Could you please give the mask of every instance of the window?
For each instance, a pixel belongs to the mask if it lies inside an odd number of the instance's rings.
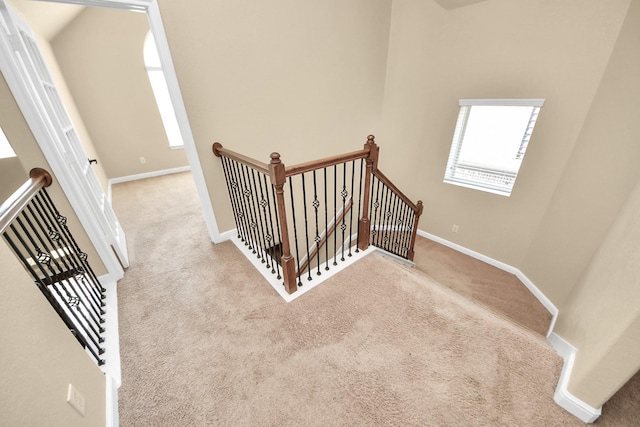
[[[170,148],[182,148],[184,144],[180,131],[171,100],[168,88],[161,65],[159,56],[153,36],[150,31],[145,38],[143,51],[144,61],[152,88],[165,130],[169,143]]]
[[[5,135],[1,128],[0,129],[0,159],[8,158],[12,157],[16,157],[16,155]]]
[[[460,109],[455,129],[450,153],[443,182],[507,196],[510,196],[514,184],[540,110],[544,103],[544,99],[460,99]]]

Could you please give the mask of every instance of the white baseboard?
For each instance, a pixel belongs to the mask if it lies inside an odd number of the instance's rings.
[[[517,268],[457,244],[422,230],[418,230],[417,234],[421,236],[434,241],[464,254],[472,257],[507,272],[515,275],[529,290],[547,310],[553,316],[547,334],[547,338],[552,333],[558,314],[558,309],[535,285],[524,273]]]
[[[334,266],[328,271],[322,271],[322,276],[312,275],[312,280],[308,281],[304,276],[301,279],[303,286],[299,287],[293,294],[288,294],[283,285],[283,279],[277,279],[275,274],[272,274],[255,254],[238,238],[236,228],[230,231],[232,234],[231,240],[235,245],[262,275],[265,279],[286,302],[290,302],[298,298],[338,273],[369,254],[381,250],[372,245],[366,250],[356,252],[352,250],[352,255],[347,257],[336,266]],[[350,238],[355,241],[355,234]],[[225,235],[230,232],[226,232],[222,234]],[[347,237],[346,241],[350,240]]]
[[[106,427],[118,427],[119,425],[118,395],[118,388],[115,383],[114,379],[107,375],[106,376]]]
[[[553,316],[547,334],[547,341],[564,360],[563,368],[554,396],[554,401],[564,409],[586,423],[593,423],[601,414],[601,408],[596,409],[587,404],[569,392],[567,386],[573,365],[577,349],[568,342],[553,332],[557,317],[559,312],[557,308],[535,285],[526,275],[517,268],[504,263],[477,252],[424,231],[418,229],[417,234],[498,268],[515,275]]]
[[[237,232],[235,228],[231,230],[227,231],[219,234],[219,240],[216,241],[216,243],[219,243],[227,241],[232,239],[232,238],[237,236]]]
[[[184,167],[179,167],[167,169],[148,172],[144,173],[112,178],[108,180],[108,194],[107,196],[110,204],[112,200],[112,185],[115,184],[138,180],[178,173],[190,171],[191,170],[190,166],[182,166]]]
[[[581,420],[586,423],[593,423],[601,414],[601,408],[594,408],[578,398],[568,391],[567,386],[573,366],[577,349],[568,342],[556,334],[551,332],[547,339],[549,343],[564,360],[564,363],[560,378],[554,394],[554,401],[564,409]]]

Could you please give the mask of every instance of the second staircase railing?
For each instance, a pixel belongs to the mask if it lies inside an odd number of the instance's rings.
[[[272,153],[270,163],[264,163],[224,148],[220,143],[213,144],[213,153],[221,159],[239,239],[278,280],[282,279],[286,290],[290,294],[308,282],[346,261],[349,257],[373,245],[406,259],[412,260],[418,221],[422,211],[422,201],[415,204],[384,176],[377,168],[379,149],[372,135],[361,150],[292,166],[285,166],[278,153]]]

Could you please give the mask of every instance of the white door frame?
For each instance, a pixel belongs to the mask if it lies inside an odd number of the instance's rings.
[[[154,37],[167,84],[179,127],[184,143],[184,149],[195,183],[200,200],[203,213],[210,239],[216,244],[228,239],[220,234],[195,143],[173,63],[160,11],[157,0],[36,0],[41,2],[72,4],[86,6],[102,7],[146,13],[152,33]]]
[[[2,28],[0,39],[0,67],[8,85],[36,140],[73,209],[91,241],[97,253],[107,270],[107,275],[100,278],[103,283],[112,283],[123,277],[124,271],[104,234],[98,221],[96,221],[95,214],[88,205],[83,197],[82,188],[78,186],[68,168],[58,152],[56,146],[52,141],[56,138],[53,128],[48,125],[49,118],[36,89],[32,84],[29,76],[25,75],[16,53],[21,51],[23,47],[17,34],[10,28],[15,17],[10,6],[3,3],[2,12],[6,14],[8,28]]]

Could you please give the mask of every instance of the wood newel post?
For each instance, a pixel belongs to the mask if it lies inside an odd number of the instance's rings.
[[[411,261],[413,261],[415,253],[415,243],[417,234],[418,226],[419,219],[423,211],[423,203],[420,199],[417,203],[418,209],[415,214],[415,218],[411,240],[407,257]]]
[[[359,221],[359,227],[358,248],[361,250],[365,250],[368,248],[370,239],[370,224],[369,211],[370,199],[371,183],[373,171],[377,168],[378,153],[379,151],[373,135],[369,135],[363,149],[370,151],[366,159],[365,182],[363,192],[363,204],[362,215]]]
[[[270,155],[271,159],[269,166],[270,178],[275,190],[278,215],[280,226],[282,250],[281,263],[283,271],[283,277],[286,289],[289,294],[296,292],[297,286],[295,263],[294,259],[291,254],[284,194],[284,185],[286,181],[286,177],[285,166],[280,159],[280,154],[275,152]]]

